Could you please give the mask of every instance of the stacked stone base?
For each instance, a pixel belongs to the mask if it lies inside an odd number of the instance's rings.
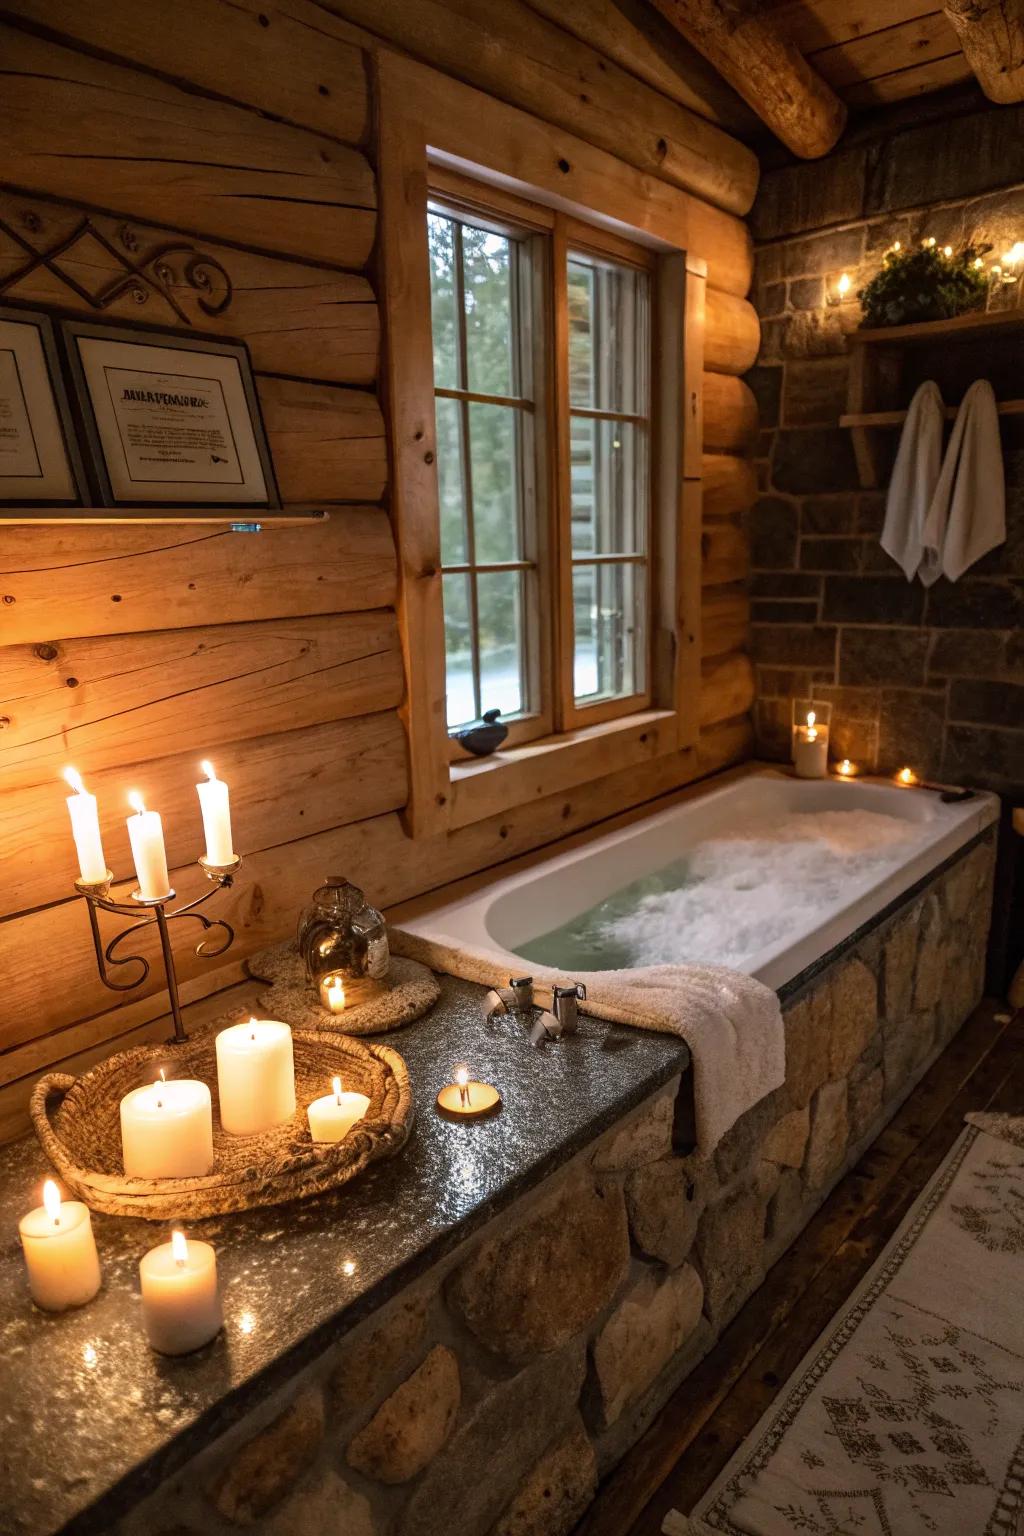
[[[671,1145],[678,1079],[335,1347],[258,1412],[251,1414],[122,1521],[117,1536],[226,1536],[242,1528],[287,1536],[566,1536],[592,1499],[601,1476],[621,1457],[751,1294],[843,1173],[882,1126],[981,999],[991,901],[993,848],[978,844],[786,1004],[786,1083],[737,1122],[709,1159],[678,1156]]]

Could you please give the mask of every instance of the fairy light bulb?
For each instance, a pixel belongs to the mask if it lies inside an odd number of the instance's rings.
[[[840,299],[844,298],[848,291],[851,285],[851,280],[848,274],[844,271],[838,280],[837,285],[837,291]]]

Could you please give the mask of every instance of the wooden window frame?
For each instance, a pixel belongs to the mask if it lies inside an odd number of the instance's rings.
[[[399,556],[399,621],[408,686],[402,712],[409,743],[410,794],[403,820],[412,836],[434,837],[661,756],[681,755],[696,777],[700,698],[700,564],[703,334],[706,263],[685,245],[693,200],[537,119],[409,59],[381,50],[376,57],[381,272],[385,331],[385,385],[391,425],[392,507]],[[426,213],[432,193],[480,199],[483,184],[488,208],[505,211],[518,224],[529,214],[555,235],[556,213],[574,220],[612,252],[645,246],[652,254],[657,325],[652,324],[653,465],[652,500],[657,542],[650,561],[650,701],[616,718],[595,719],[590,707],[549,734],[479,760],[452,762],[445,715],[445,665]],[[565,656],[563,604],[556,603],[556,656]],[[553,453],[543,471],[550,477],[558,471]]]

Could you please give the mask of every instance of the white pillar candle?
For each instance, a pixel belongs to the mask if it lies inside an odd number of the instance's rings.
[[[206,860],[210,865],[223,866],[232,864],[234,860],[230,819],[229,790],[226,783],[217,778],[212,764],[205,760],[200,766],[207,775],[207,780],[196,785],[200,801],[206,844]]]
[[[56,1183],[46,1179],[43,1191],[44,1204],[28,1213],[18,1224],[27,1269],[30,1293],[37,1306],[47,1311],[60,1311],[86,1303],[96,1295],[101,1283],[100,1265],[87,1205],[76,1201],[62,1201]]]
[[[333,1093],[317,1099],[308,1106],[307,1115],[311,1137],[316,1142],[337,1142],[343,1139],[354,1123],[364,1117],[369,1107],[370,1100],[366,1095],[353,1091],[342,1091],[341,1079],[335,1076],[332,1081]]]
[[[146,899],[164,898],[169,894],[170,885],[161,819],[158,813],[146,810],[142,797],[135,791],[127,796],[136,814],[126,820],[141,896]]]
[[[86,792],[81,777],[73,767],[64,770],[64,779],[75,792],[66,799],[79,861],[81,882],[88,884],[100,884],[106,880],[107,868],[101,840],[96,796]]]
[[[180,1178],[207,1175],[213,1167],[212,1105],[209,1087],[202,1081],[189,1079],[164,1081],[161,1072],[161,1080],[132,1091],[120,1100],[120,1118],[124,1171],[127,1177],[149,1179]]]
[[[165,1355],[182,1355],[200,1348],[214,1338],[222,1327],[223,1318],[217,1282],[216,1257],[212,1246],[204,1242],[185,1239],[183,1232],[175,1231],[170,1242],[156,1247],[143,1256],[139,1266],[144,1324],[151,1348]]]
[[[292,1036],[288,1025],[280,1022],[250,1019],[248,1023],[232,1026],[218,1034],[215,1040],[221,1125],[226,1132],[236,1135],[253,1135],[285,1122],[294,1115],[296,1106]]]
[[[793,745],[793,760],[796,776],[803,778],[823,778],[827,776],[828,754],[828,731],[817,725],[815,713],[811,711],[807,716],[807,724],[795,728]]]

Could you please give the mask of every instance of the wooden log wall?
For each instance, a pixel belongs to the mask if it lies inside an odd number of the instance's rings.
[[[755,493],[746,453],[757,425],[750,395],[739,379],[758,351],[758,322],[747,301],[751,241],[736,214],[749,204],[757,174],[748,152],[717,127],[517,0],[402,0],[382,7],[357,0],[191,0],[185,29],[176,0],[11,0],[0,28],[5,74],[0,106],[0,286],[21,270],[9,298],[95,315],[64,277],[96,296],[131,265],[151,274],[155,253],[186,244],[201,260],[169,255],[167,287],[127,287],[105,315],[243,339],[249,346],[282,497],[330,508],[326,525],[271,528],[256,536],[207,525],[0,527],[0,1139],[23,1131],[31,1082],[46,1069],[79,1070],[115,1047],[167,1034],[167,1005],[157,977],[120,999],[100,985],[82,904],[68,895],[75,861],[58,773],[70,761],[100,797],[105,848],[118,882],[131,874],[124,794],[135,787],[163,812],[173,882],[183,898],[200,890],[201,823],[193,784],[204,756],[231,782],[236,844],[246,855],[241,879],[216,904],[237,929],[237,944],[219,967],[179,946],[184,1000],[230,996],[246,955],[291,931],[296,912],[325,873],[344,870],[386,906],[537,847],[675,787],[694,772],[674,756],[653,759],[423,842],[410,841],[399,816],[409,791],[406,745],[398,714],[404,687],[396,613],[396,554],[387,508],[387,433],[378,393],[380,334],[373,252],[376,230],[371,54],[395,44],[599,146],[610,136],[626,164],[699,194],[692,225],[710,245],[705,368],[704,642],[699,771],[706,774],[750,754],[751,672],[745,653],[747,549],[740,522]],[[591,73],[588,110],[551,85],[568,60]],[[58,260],[27,271],[26,247],[42,254],[79,232]],[[494,78],[488,28],[508,46],[507,69]]]

